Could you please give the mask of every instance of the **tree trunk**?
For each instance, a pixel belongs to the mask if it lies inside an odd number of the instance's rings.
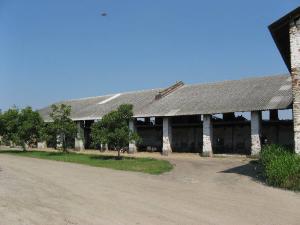
[[[118,148],[118,159],[122,158],[121,157],[121,150],[122,149]]]
[[[68,152],[67,149],[66,139],[64,134],[62,134],[62,140],[63,144],[62,142],[63,148],[63,152]]]

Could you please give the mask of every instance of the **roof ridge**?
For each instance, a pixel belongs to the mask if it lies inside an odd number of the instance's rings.
[[[212,85],[225,83],[232,82],[247,81],[263,79],[269,78],[282,77],[287,77],[291,75],[287,74],[277,74],[275,75],[260,76],[254,77],[247,77],[240,79],[227,80],[219,81],[206,82],[194,84],[186,84],[182,87],[200,86],[201,85]]]
[[[252,77],[247,77],[239,79],[227,80],[219,81],[205,82],[193,84],[184,84],[182,87],[198,86],[203,85],[209,85],[220,84],[230,82],[234,82],[252,80],[263,79],[268,78],[284,76],[289,76],[289,74],[287,73],[285,74],[279,74],[262,76]],[[131,91],[122,92],[116,93],[112,93],[103,95],[86,97],[74,99],[69,99],[63,101],[67,101],[73,101],[86,100],[101,97],[109,97],[118,94],[125,95],[123,94],[128,94],[144,92],[157,90],[158,91],[164,88],[153,88],[151,89],[147,89]],[[60,101],[60,102],[64,102],[62,101]]]
[[[86,100],[95,98],[104,97],[108,97],[113,96],[119,94],[123,95],[126,94],[138,93],[142,92],[153,91],[157,90],[158,91],[163,88],[154,88],[150,89],[146,89],[133,91],[119,92],[102,95],[97,96],[93,96],[80,98],[73,99],[69,99],[61,101],[59,102],[68,101],[73,101]]]

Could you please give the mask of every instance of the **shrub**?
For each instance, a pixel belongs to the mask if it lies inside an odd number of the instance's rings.
[[[264,175],[268,184],[273,186],[290,189],[295,190],[300,190],[300,157],[295,154],[289,150],[283,147],[275,145],[270,145],[264,147],[261,153],[260,161],[263,168]]]
[[[284,155],[288,155],[288,154],[290,151],[282,146],[278,145],[266,145],[268,146],[264,146],[260,155],[260,160],[263,166],[265,166],[267,165],[274,159]]]

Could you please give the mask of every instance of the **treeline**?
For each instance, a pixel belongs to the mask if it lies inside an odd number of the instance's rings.
[[[49,115],[52,121],[48,122],[44,122],[39,113],[30,107],[28,107],[21,109],[14,107],[0,114],[0,134],[2,144],[9,145],[21,145],[24,151],[27,149],[27,146],[32,146],[36,147],[38,142],[55,142],[56,147],[59,146],[65,151],[67,151],[67,145],[68,141],[74,139],[77,135],[77,138],[83,138],[77,132],[76,123],[71,120],[71,106],[62,104],[50,106],[52,110]],[[119,106],[117,110],[112,111],[104,116],[102,119],[92,125],[91,136],[93,148],[98,148],[102,145],[107,145],[118,152],[120,155],[120,151],[127,149],[129,142],[139,143],[140,139],[136,132],[130,130],[128,124],[133,115],[133,106],[124,104]]]
[[[72,137],[76,135],[76,126],[70,118],[71,107],[63,104],[58,106],[56,105],[52,105],[52,112],[49,114],[53,122],[45,123],[42,118],[38,112],[33,110],[30,106],[23,109],[19,109],[15,107],[9,109],[3,113],[0,114],[0,128],[1,144],[13,146],[20,145],[25,152],[28,146],[36,147],[38,142],[46,142],[54,139],[57,140],[59,145],[61,145],[64,150],[66,150],[66,137]]]

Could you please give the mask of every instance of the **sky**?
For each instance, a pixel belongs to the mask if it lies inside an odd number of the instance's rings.
[[[270,24],[298,6],[299,0],[260,0],[244,1],[238,0],[216,1],[188,0],[34,0],[0,0],[0,109],[5,110],[14,105],[21,107],[30,106],[37,109],[62,100],[130,91],[166,87],[180,80],[188,84],[218,81],[288,73],[287,69],[275,45],[267,28]],[[106,12],[108,16],[102,16],[101,12]]]

